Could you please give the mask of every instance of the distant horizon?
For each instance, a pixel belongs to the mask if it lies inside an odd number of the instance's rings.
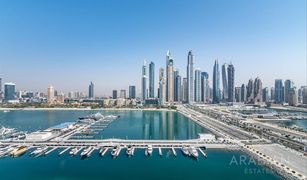
[[[174,59],[174,69],[178,69],[182,78],[186,77],[187,54],[190,49],[194,52],[194,67],[209,73],[210,86],[212,87],[212,72],[215,58],[219,61],[220,71],[222,64],[232,62],[235,69],[235,87],[247,84],[249,79],[259,77],[262,81],[264,87],[274,87],[274,79],[292,79],[298,88],[307,85],[306,22],[306,0],[300,0],[295,1],[263,0],[248,2],[243,0],[195,1],[179,1],[171,0],[147,2],[141,0],[123,1],[93,1],[89,3],[81,0],[75,1],[48,1],[42,2],[38,0],[26,1],[18,1],[1,0],[0,5],[0,75],[3,84],[10,81],[16,84],[16,89],[43,92],[47,92],[47,86],[51,83],[57,91],[67,93],[73,91],[88,93],[88,86],[91,81],[95,84],[95,96],[111,96],[113,89],[119,90],[124,89],[128,91],[129,85],[135,85],[137,94],[140,95],[141,79],[141,70],[144,60],[155,62],[155,90],[157,95],[158,81],[158,71],[161,66],[165,69],[166,53],[169,49]]]

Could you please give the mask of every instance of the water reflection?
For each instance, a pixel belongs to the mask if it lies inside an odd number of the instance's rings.
[[[178,114],[173,112],[143,112],[142,115],[142,138],[145,139],[167,139],[171,140],[178,139],[192,139],[197,137],[199,132],[200,133],[205,132],[205,130],[193,122]]]

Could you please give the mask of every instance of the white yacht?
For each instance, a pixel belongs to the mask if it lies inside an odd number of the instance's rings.
[[[81,154],[82,157],[86,157],[88,154],[92,149],[92,147],[90,146],[84,150],[83,151]]]
[[[11,154],[9,153],[15,149],[15,148],[11,146],[7,146],[7,147],[1,149],[0,152],[0,158],[1,156],[5,156],[9,154]]]
[[[132,146],[128,146],[126,152],[126,153],[129,157],[132,156]]]
[[[113,157],[119,156],[118,155],[118,151],[119,153],[120,147],[119,146],[115,146],[112,151],[111,154]]]
[[[189,152],[194,158],[198,158],[199,155],[197,149],[196,151],[195,147],[191,147],[189,148]]]
[[[35,150],[33,152],[32,151],[30,155],[40,155],[44,153],[48,148],[47,146],[43,146],[39,147]]]
[[[152,145],[148,145],[145,152],[145,155],[150,156],[152,155],[153,150]]]
[[[184,146],[183,148],[182,146],[182,150],[181,148],[183,155],[188,156],[190,156],[189,149],[188,147]]]
[[[81,147],[76,147],[72,149],[69,153],[71,156],[74,156],[80,151]]]
[[[15,132],[15,129],[13,128],[8,128],[2,127],[0,130],[0,136],[5,136],[14,132]]]

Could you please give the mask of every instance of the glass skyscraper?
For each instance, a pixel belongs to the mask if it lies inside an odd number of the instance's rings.
[[[210,93],[209,80],[209,76],[207,72],[202,72],[201,75],[201,101],[205,103],[208,103],[209,101]]]
[[[129,86],[129,98],[131,99],[135,99],[136,97],[136,87],[134,86]]]
[[[144,61],[144,65],[142,67],[142,91],[141,89],[142,98],[143,100],[147,99],[147,65],[146,61]]]
[[[276,103],[280,104],[284,102],[284,96],[283,91],[284,93],[283,81],[280,79],[276,79],[275,82],[275,103]]]
[[[285,91],[285,102],[288,103],[289,103],[289,93],[292,88],[294,88],[294,82],[293,81],[288,79],[289,80],[285,80],[284,93]]]
[[[112,97],[113,99],[117,99],[118,95],[117,94],[117,90],[113,90],[112,93]]]
[[[166,61],[166,101],[172,103],[174,100],[174,62],[171,56],[170,51],[167,52]]]
[[[222,100],[224,101],[228,101],[228,86],[227,71],[227,64],[223,64],[222,67],[222,84],[223,88],[222,95]]]
[[[4,99],[5,101],[14,100],[15,98],[15,84],[13,83],[5,83],[4,86]]]
[[[201,102],[201,73],[200,69],[196,69],[195,72],[195,102]]]
[[[154,93],[155,89],[154,85],[155,79],[155,65],[152,61],[149,65],[149,98],[154,98],[155,96],[155,91]]]
[[[215,60],[215,62],[213,70],[213,103],[219,103],[220,101],[220,74],[218,60]]]
[[[229,66],[228,64],[227,71],[228,81],[227,90],[228,90],[227,94],[228,98],[228,102],[235,102],[235,81],[234,83],[235,79],[235,70],[233,65],[231,63]]]
[[[94,86],[93,82],[90,82],[89,89],[89,95],[88,93],[89,98],[94,98]]]
[[[159,97],[160,105],[164,105],[166,98],[166,86],[164,74],[164,70],[165,69],[161,68],[159,70]]]
[[[188,62],[187,67],[187,87],[188,85],[187,92],[188,94],[187,99],[187,103],[191,104],[192,102],[193,104],[194,98],[194,72],[193,65],[194,67],[193,56],[191,49],[188,53],[188,57],[187,58]]]

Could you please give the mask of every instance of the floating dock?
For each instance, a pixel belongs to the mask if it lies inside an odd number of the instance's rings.
[[[162,156],[163,155],[161,147],[158,148],[159,152],[159,155]]]
[[[200,148],[198,148],[198,149],[204,157],[207,157],[206,153]]]
[[[59,147],[54,147],[49,150],[50,151],[45,152],[45,155],[47,155],[58,148]]]
[[[177,155],[176,151],[174,147],[172,147],[172,151],[174,156],[178,156]]]
[[[58,155],[60,156],[61,155],[70,149],[72,147],[68,147],[66,148],[59,153]]]

